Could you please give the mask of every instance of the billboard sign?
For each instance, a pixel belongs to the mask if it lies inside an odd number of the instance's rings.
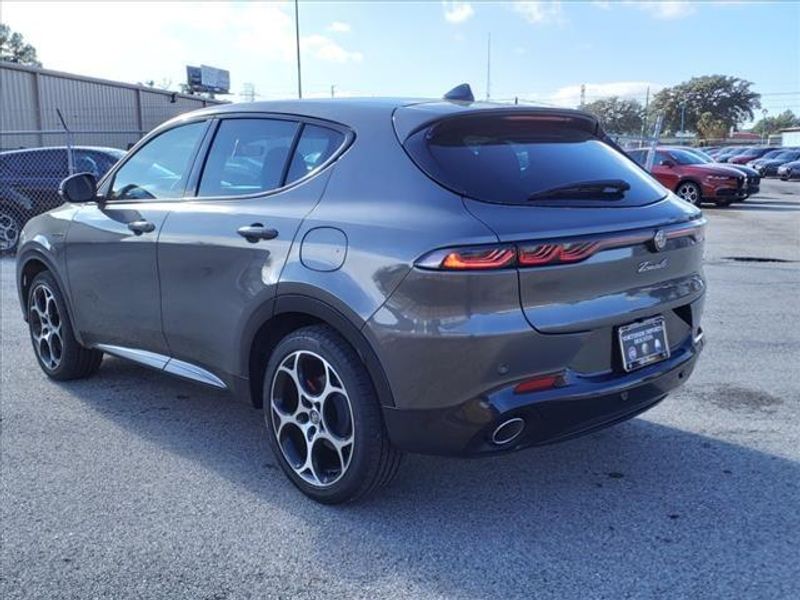
[[[202,65],[199,67],[187,66],[187,84],[192,91],[225,94],[229,93],[230,83],[230,76],[229,71],[208,66],[209,65]]]

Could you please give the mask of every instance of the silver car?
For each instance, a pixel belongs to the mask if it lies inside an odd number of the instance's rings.
[[[443,100],[354,99],[286,101],[216,106],[176,118],[153,131],[99,182],[85,173],[62,182],[63,205],[30,221],[22,232],[17,262],[19,296],[39,365],[50,378],[64,380],[94,375],[106,353],[227,391],[264,409],[265,427],[278,461],[290,480],[307,495],[326,504],[356,499],[393,479],[404,451],[469,456],[495,454],[570,438],[628,419],[652,407],[690,376],[702,345],[704,219],[700,211],[663,188],[608,140],[594,117],[579,111],[479,103],[462,88]]]

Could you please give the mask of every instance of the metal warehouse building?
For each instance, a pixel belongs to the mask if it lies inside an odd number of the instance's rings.
[[[68,127],[71,131],[73,144],[107,146],[126,149],[155,126],[179,114],[219,102],[220,101],[141,86],[2,62],[0,62],[0,150],[53,145],[63,145],[68,142],[57,109],[61,112]]]

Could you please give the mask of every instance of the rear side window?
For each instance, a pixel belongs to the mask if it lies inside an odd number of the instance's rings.
[[[322,166],[336,151],[344,141],[344,135],[337,131],[324,127],[313,125],[305,125],[295,151],[287,177],[286,183],[295,181],[312,173]]]
[[[281,187],[288,158],[299,124],[293,121],[270,119],[231,119],[222,121],[213,141],[202,175],[198,195],[208,197],[247,195],[268,191]]]
[[[514,112],[510,114],[469,115],[445,119],[410,136],[404,145],[412,158],[430,177],[456,193],[481,201],[503,204],[525,204],[547,191],[587,182],[608,181],[623,181],[629,186],[615,204],[622,205],[640,205],[656,201],[665,196],[665,190],[621,153],[596,137],[595,133],[587,123],[577,118]],[[583,195],[579,205],[588,204]]]

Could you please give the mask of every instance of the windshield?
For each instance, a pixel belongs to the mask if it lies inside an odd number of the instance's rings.
[[[602,190],[595,194],[586,191],[584,184],[609,181],[623,182],[617,186],[620,203],[646,204],[664,198],[665,192],[656,182],[613,147],[599,139],[582,124],[568,117],[494,113],[473,115],[445,119],[409,137],[404,144],[411,157],[431,177],[447,188],[466,197],[487,202],[505,204],[529,204],[529,198],[540,196],[544,192],[559,189],[560,200],[586,200],[589,194],[598,201],[609,199]]]
[[[769,159],[776,158],[785,153],[785,151],[781,150],[775,150],[768,152],[761,158]]]
[[[683,150],[670,150],[669,154],[679,165],[690,165],[703,164],[706,162],[694,153]]]

